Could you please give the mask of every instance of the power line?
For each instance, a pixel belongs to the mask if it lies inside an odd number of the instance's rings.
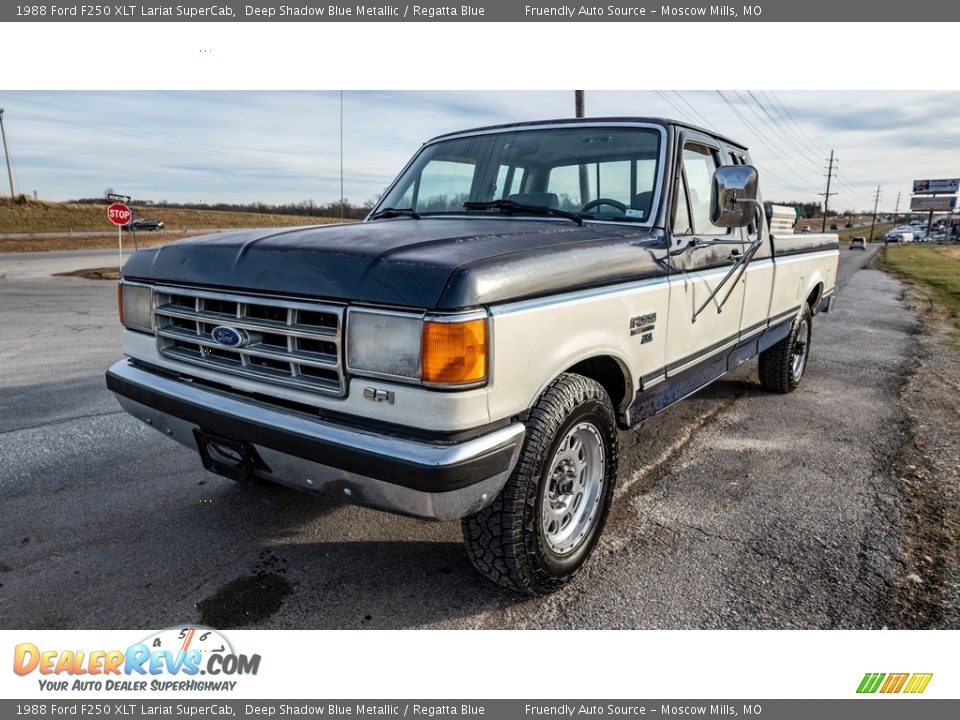
[[[816,142],[799,123],[791,105],[788,100],[775,91],[771,90],[770,92],[770,96],[778,99],[784,109],[792,120],[793,124],[803,135],[811,145],[816,145]]]
[[[747,93],[757,106],[759,106],[768,119],[764,121],[762,117],[760,122],[766,122],[769,127],[772,122],[772,129],[794,150],[798,153],[799,158],[807,162],[815,168],[819,168],[819,161],[814,160],[807,154],[807,150],[794,140],[786,131],[778,120],[769,112],[764,104],[760,102],[751,90],[746,90]]]
[[[688,101],[677,91],[673,91],[676,96],[684,103],[698,116],[704,121],[704,127],[709,128],[712,126],[712,123],[703,115]]]
[[[694,125],[698,124],[691,115],[690,115],[678,105],[672,101],[672,99],[663,92],[658,90],[653,91],[675,111],[686,120]]]
[[[817,155],[821,154],[816,142],[809,138],[805,133],[801,133],[799,126],[795,123],[786,115],[782,105],[772,94],[765,91],[757,91],[765,98],[774,111],[783,122],[784,126],[788,128],[793,136],[803,145],[810,146],[813,152]]]
[[[809,191],[783,178],[762,165],[754,157],[752,160],[755,166],[766,176],[768,176],[776,182],[797,192],[805,193]],[[693,118],[663,93],[659,91],[655,91],[659,96],[680,114],[692,123],[697,124]],[[716,123],[712,123],[678,92],[673,92],[698,116],[706,123],[705,127],[712,128]]]
[[[714,90],[737,116],[754,134],[757,139],[770,151],[773,156],[780,161],[783,166],[789,170],[808,188],[811,186],[809,179],[802,176],[790,165],[782,159],[779,152],[768,144],[765,138],[726,96],[719,90]]]
[[[800,187],[785,179],[763,166],[753,157],[754,164],[764,175],[768,176],[776,182],[795,191],[802,193],[808,192],[804,188]],[[660,97],[685,118],[694,124],[698,124],[691,116],[678,106],[667,96],[659,91],[655,91]],[[698,116],[706,122],[705,127],[712,128],[716,125],[711,122],[677,91],[673,92]]]

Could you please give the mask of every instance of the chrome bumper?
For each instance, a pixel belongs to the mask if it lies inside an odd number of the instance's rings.
[[[243,442],[256,452],[256,477],[310,492],[332,493],[358,504],[428,519],[450,520],[473,514],[489,504],[502,489],[517,461],[526,429],[519,422],[461,442],[433,442],[389,436],[347,427],[292,411],[286,411],[137,366],[128,359],[115,363],[106,373],[107,384],[125,411],[193,451],[198,451],[195,429]]]

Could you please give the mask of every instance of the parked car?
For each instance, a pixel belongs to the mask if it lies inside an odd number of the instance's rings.
[[[885,244],[887,243],[896,242],[898,245],[913,242],[915,238],[914,233],[910,230],[898,228],[888,232],[884,237]]]
[[[125,230],[135,230],[156,231],[164,228],[164,224],[161,220],[142,218],[133,220],[125,226],[123,226]]]
[[[800,229],[801,234],[802,233],[811,233],[812,231],[811,226],[809,225],[802,225]]]
[[[858,249],[866,251],[867,242],[866,238],[861,236],[856,236],[851,238],[848,246],[850,250]]]
[[[572,579],[592,554],[602,531],[618,479],[618,431],[632,428],[758,355],[760,384],[771,393],[791,393],[801,384],[809,355],[815,317],[832,306],[839,252],[836,234],[770,236],[746,146],[680,121],[620,118],[519,123],[443,135],[424,144],[361,224],[220,233],[134,253],[123,266],[119,297],[125,357],[107,371],[106,382],[128,413],[197,453],[205,469],[238,481],[268,480],[394,512],[437,520],[460,520],[468,556],[484,577],[527,595],[552,592]],[[584,176],[603,179],[602,195],[578,181]]]

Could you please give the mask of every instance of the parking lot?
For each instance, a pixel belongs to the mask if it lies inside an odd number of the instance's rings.
[[[890,466],[904,441],[898,389],[915,349],[916,318],[901,304],[899,283],[868,266],[877,244],[864,253],[842,250],[835,312],[815,318],[811,361],[800,390],[786,397],[764,394],[755,381],[755,362],[623,436],[619,497],[596,556],[574,584],[548,598],[529,600],[501,591],[475,574],[461,547],[459,524],[434,524],[396,517],[270,486],[245,487],[202,471],[198,458],[122,413],[103,383],[103,372],[120,354],[114,283],[50,276],[53,272],[108,264],[115,253],[0,255],[0,499],[6,519],[0,528],[0,626],[7,628],[163,627],[191,621],[220,627],[372,628],[867,628],[899,625],[902,616],[891,600],[902,567],[904,497]]]

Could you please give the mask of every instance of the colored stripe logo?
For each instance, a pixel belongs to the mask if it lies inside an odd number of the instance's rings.
[[[864,676],[856,691],[859,694],[871,694],[875,693],[888,694],[902,693],[909,694],[916,694],[923,693],[933,677],[933,673],[871,673],[867,672]]]

